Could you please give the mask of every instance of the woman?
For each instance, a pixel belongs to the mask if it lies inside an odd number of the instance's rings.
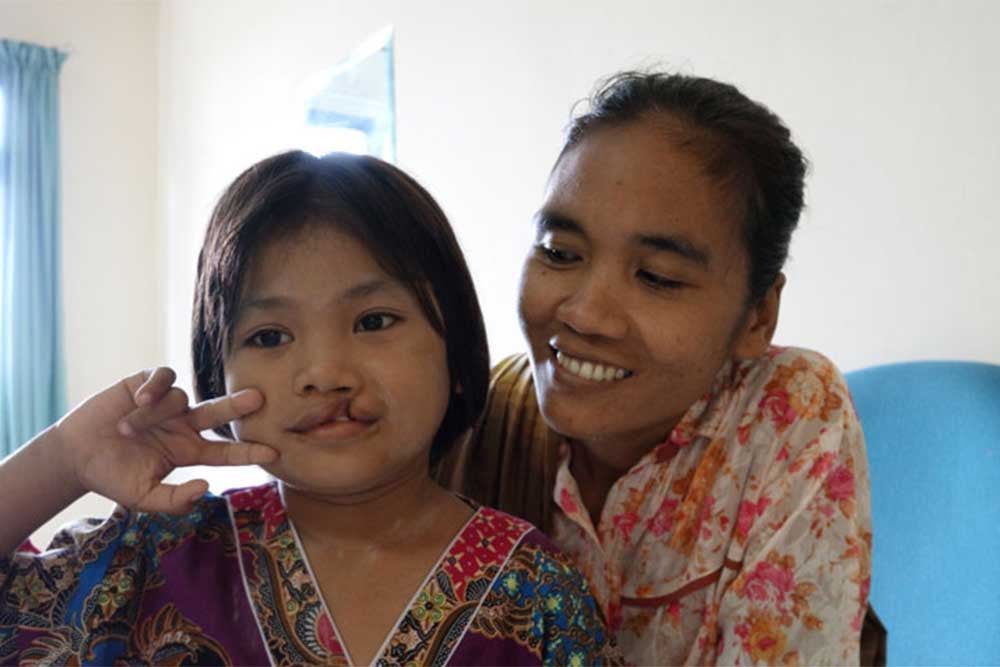
[[[770,346],[778,316],[787,248],[802,209],[806,162],[778,117],[728,84],[682,75],[626,73],[614,77],[594,95],[589,111],[573,120],[535,221],[537,235],[523,267],[518,310],[530,354],[506,360],[494,369],[487,416],[475,437],[441,466],[438,476],[460,491],[542,525],[586,573],[628,661],[638,664],[856,664],[870,578],[871,525],[864,440],[844,382],[834,365],[814,351]]]

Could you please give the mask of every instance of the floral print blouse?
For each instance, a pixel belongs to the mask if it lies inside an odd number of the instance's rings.
[[[563,444],[555,485],[554,540],[585,572],[628,661],[640,665],[858,664],[860,633],[870,585],[871,528],[868,472],[863,435],[843,378],[831,362],[815,352],[792,348],[772,348],[764,358],[723,367],[711,392],[693,405],[665,441],[647,454],[612,487],[597,526],[592,523],[570,471],[571,449]]]

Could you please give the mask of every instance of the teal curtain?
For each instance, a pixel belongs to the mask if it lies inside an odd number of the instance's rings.
[[[0,231],[0,404],[0,459],[56,420],[65,411],[65,379],[61,337],[59,145],[58,75],[67,55],[54,49],[10,40],[0,40]]]

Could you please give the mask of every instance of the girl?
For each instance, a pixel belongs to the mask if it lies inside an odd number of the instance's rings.
[[[0,661],[154,664],[473,664],[602,663],[610,653],[601,618],[583,580],[530,524],[452,495],[431,481],[428,470],[473,423],[484,405],[488,379],[485,333],[468,270],[444,214],[420,185],[392,166],[368,157],[290,152],[267,159],[244,172],[224,193],[210,221],[199,261],[194,307],[192,345],[199,405],[190,411],[168,368],[131,377],[90,399],[0,466],[0,547],[8,554],[32,529],[86,490],[94,490],[121,503],[110,519],[67,528],[45,554],[18,552],[0,562]],[[260,463],[280,481],[212,497],[200,479],[175,487],[159,482],[175,465]],[[242,442],[208,442],[198,435],[207,427]]]

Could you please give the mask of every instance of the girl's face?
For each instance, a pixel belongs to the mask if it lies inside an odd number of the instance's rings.
[[[523,267],[519,306],[522,328],[529,344],[540,408],[548,424],[564,435],[600,446],[613,459],[615,452],[636,452],[661,442],[695,401],[710,390],[715,375],[729,357],[763,353],[759,340],[748,333],[755,314],[745,312],[749,258],[741,237],[742,226],[724,191],[704,174],[698,157],[677,148],[660,122],[647,120],[596,130],[565,154],[551,175],[544,203],[536,218],[536,242]]]
[[[426,474],[430,447],[448,406],[450,382],[444,341],[430,325],[413,293],[380,268],[368,250],[351,236],[320,225],[307,225],[303,232],[267,244],[257,254],[249,270],[225,365],[227,392],[254,386],[266,396],[264,408],[232,425],[236,438],[270,445],[282,455],[267,471],[290,485],[311,492],[342,497],[365,496],[416,474]]]

